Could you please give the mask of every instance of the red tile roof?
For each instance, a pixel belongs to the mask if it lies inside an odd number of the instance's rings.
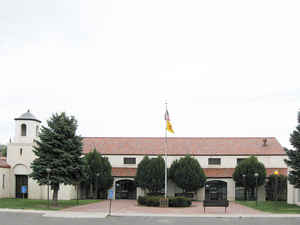
[[[267,145],[263,146],[263,138],[257,138],[253,137],[247,138],[227,138],[168,138],[168,155],[184,155],[188,154],[193,155],[285,155],[285,151],[277,140],[273,137],[267,138]],[[116,137],[85,137],[83,140],[83,152],[87,153],[91,151],[95,148],[102,154],[107,155],[155,155],[164,154],[164,138],[160,138]]]
[[[210,178],[228,178],[232,177],[233,171],[234,173],[234,168],[204,168],[204,171],[207,177]],[[136,173],[137,168],[112,168],[112,175],[116,177],[134,177]],[[275,169],[276,170],[278,171],[280,175],[287,175],[287,169],[285,168],[266,168],[267,176],[268,176],[274,173]]]
[[[5,161],[1,159],[0,160],[0,168],[11,168],[10,165],[7,164],[6,161]]]

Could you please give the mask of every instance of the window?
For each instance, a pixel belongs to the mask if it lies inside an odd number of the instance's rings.
[[[136,164],[136,158],[124,158],[124,164]]]
[[[237,160],[237,164],[239,164],[244,160],[247,158],[238,158]]]
[[[26,136],[27,134],[27,128],[25,124],[22,124],[21,127],[21,136]]]
[[[39,134],[39,126],[36,126],[36,136],[40,135]]]
[[[22,156],[23,151],[21,147],[20,150],[20,156]]]
[[[211,165],[221,165],[221,158],[209,158],[208,160],[208,164]]]
[[[5,175],[3,174],[2,188],[5,189]]]

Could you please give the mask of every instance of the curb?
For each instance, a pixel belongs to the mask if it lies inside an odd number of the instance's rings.
[[[227,214],[229,215],[221,214],[155,214],[129,213],[112,213],[111,216],[122,217],[130,216],[133,217],[181,217],[192,218],[190,217],[197,218],[202,218],[200,217],[207,218],[271,218],[300,218],[300,214]]]
[[[11,209],[0,209],[0,212],[21,213],[29,213],[42,214],[43,217],[62,218],[105,218],[109,216],[120,217],[171,217],[175,218],[179,217],[192,218],[231,218],[300,218],[300,214],[243,214],[172,214],[138,213],[111,213],[111,214],[100,212],[79,212],[57,211],[51,211],[33,210]]]

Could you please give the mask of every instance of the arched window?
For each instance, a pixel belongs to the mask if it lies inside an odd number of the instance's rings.
[[[39,126],[36,126],[36,136],[40,135],[39,134]]]
[[[21,127],[21,136],[26,136],[27,134],[27,128],[25,124],[22,124]]]

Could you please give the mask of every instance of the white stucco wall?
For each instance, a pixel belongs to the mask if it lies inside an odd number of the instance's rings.
[[[300,189],[294,188],[295,187],[288,182],[287,191],[288,191],[287,196],[287,203],[290,204],[295,204],[300,206]]]
[[[237,159],[243,158],[247,158],[250,156],[216,156],[210,155],[212,156],[194,156],[199,162],[202,168],[235,168],[237,164]],[[112,166],[112,167],[131,168],[137,168],[137,166],[143,158],[145,156],[141,155],[103,155],[108,158]],[[286,156],[257,156],[258,160],[264,164],[266,168],[287,168],[286,164],[284,162],[284,158],[285,160]],[[208,158],[221,158],[221,165],[208,165]],[[185,156],[169,156],[167,157],[168,167],[170,167],[172,163],[172,162]],[[136,158],[136,164],[125,164],[123,163],[123,159],[129,157]],[[158,157],[156,156],[149,156],[150,158],[154,157]]]
[[[58,194],[58,200],[67,200],[76,199],[77,197],[77,190],[75,186],[71,185],[60,185],[60,188]],[[41,190],[41,194],[39,198],[35,198],[35,196],[31,196],[33,200],[34,199],[44,199],[44,200],[48,199],[48,189],[47,185],[42,185],[44,186],[40,186]],[[52,199],[53,197],[53,189],[52,191],[50,186],[49,189],[49,198]]]
[[[300,189],[294,188],[294,186],[290,184],[289,180],[287,186],[287,203],[289,204],[293,204],[300,205]],[[288,173],[291,169],[289,166],[288,171]]]
[[[0,168],[0,198],[8,198],[9,196],[10,185],[9,180],[9,173],[10,169],[8,168]]]
[[[26,175],[28,176],[32,171],[30,167],[31,163],[35,158],[35,156],[33,152],[33,147],[32,143],[10,143],[7,147],[7,163],[11,166],[10,175],[10,184],[11,184],[9,193],[9,197],[13,198],[17,195],[15,193],[16,191],[16,175]],[[30,178],[28,180],[28,198],[35,199],[40,199],[42,194],[42,188],[34,181]]]
[[[247,158],[250,156],[216,156],[210,155],[212,156],[194,156],[199,162],[202,168],[235,168],[237,164],[237,159],[243,158]],[[111,161],[112,167],[131,168],[136,168],[144,156],[138,155],[104,155]],[[284,162],[285,156],[257,156],[258,160],[264,164],[266,168],[286,168],[286,164]],[[214,179],[213,177],[208,180],[221,180],[227,182],[227,196],[228,200],[233,201],[235,200],[235,183],[232,178],[224,178],[222,179],[218,178]],[[173,196],[177,193],[182,191],[171,181],[168,181],[168,195]],[[265,200],[265,194],[263,185],[258,188],[258,198],[261,202]],[[221,158],[221,165],[208,165],[208,158]],[[124,164],[122,159],[127,157],[131,157],[136,158],[136,164]],[[203,200],[205,197],[205,188],[203,188],[198,191],[196,195],[198,200]],[[185,156],[168,156],[168,167],[177,159]],[[148,156],[151,158],[156,156]]]

